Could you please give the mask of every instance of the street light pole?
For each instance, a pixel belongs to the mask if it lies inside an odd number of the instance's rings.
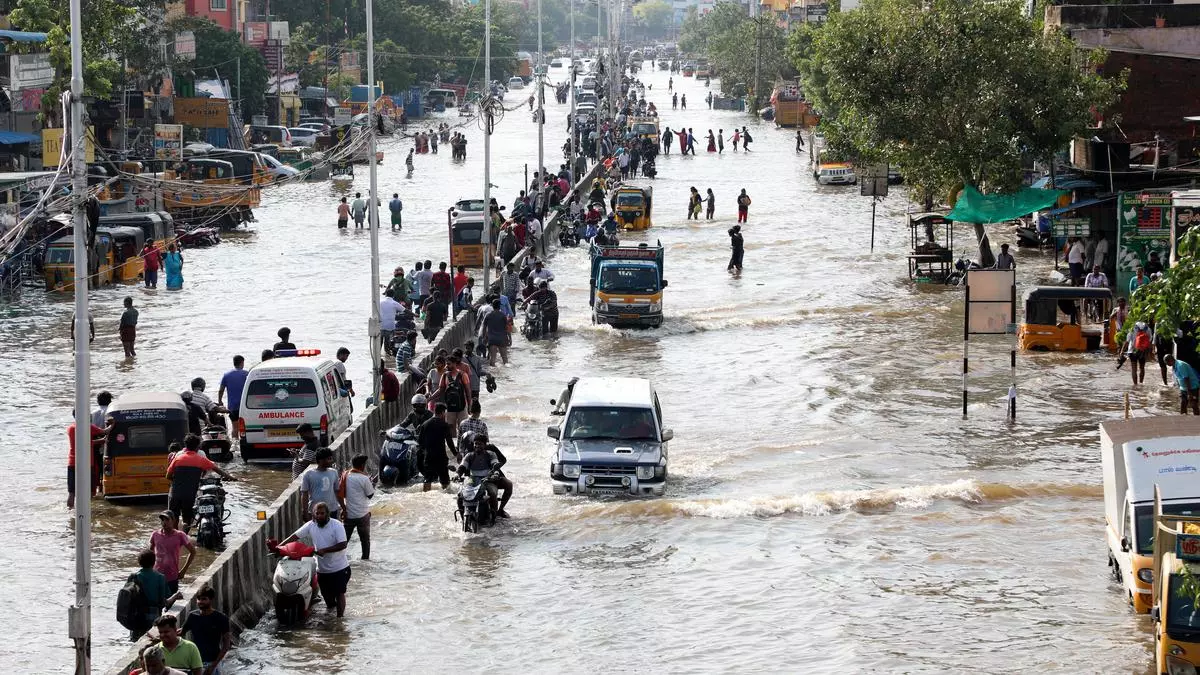
[[[535,73],[535,79],[537,83],[537,92],[538,104],[537,113],[538,135],[538,166],[536,174],[538,182],[537,193],[537,209],[539,220],[544,220],[544,188],[545,182],[544,167],[544,71],[545,73],[542,27],[542,0],[537,0],[538,19],[537,24],[538,35],[537,46],[538,50],[537,69]],[[538,248],[535,241],[535,250]]]
[[[489,274],[492,262],[491,247],[491,230],[494,222],[491,208],[490,189],[490,139],[492,123],[491,86],[491,33],[490,28],[491,0],[484,0],[485,14],[484,95],[482,99],[484,127],[484,186],[485,220],[482,237],[484,251],[483,270],[483,286],[485,294],[490,292]]]
[[[87,194],[85,155],[85,129],[83,125],[83,71],[81,24],[81,0],[70,0],[71,68],[70,105],[70,127],[72,146],[72,196],[75,314],[74,319],[75,353],[74,444],[76,449],[75,478],[75,551],[76,573],[75,603],[69,610],[69,636],[74,642],[76,675],[91,675],[90,639],[91,635],[91,533],[92,461],[89,405],[90,375],[88,288],[90,269],[86,235],[87,226],[85,209]]]
[[[576,146],[578,131],[576,127],[576,112],[575,81],[576,77],[574,63],[575,45],[574,0],[570,0],[570,44],[568,56],[569,60],[570,113],[569,124],[571,130],[570,139],[571,155],[568,169],[571,173],[572,183],[579,181],[581,177],[575,175]]]
[[[380,370],[381,362],[379,289],[380,285],[379,260],[379,224],[377,182],[377,153],[375,109],[374,50],[373,25],[373,0],[366,0],[367,48],[367,77],[368,81],[367,98],[368,113],[366,129],[369,136],[368,152],[369,178],[368,213],[368,224],[370,231],[371,266],[370,275],[370,293],[371,311],[368,329],[370,344],[369,354],[372,360],[372,395],[377,405],[380,401],[381,374]]]

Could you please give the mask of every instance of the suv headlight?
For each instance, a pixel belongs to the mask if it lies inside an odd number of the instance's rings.
[[[639,480],[649,480],[653,478],[655,473],[655,466],[651,465],[638,465],[636,468],[636,475]]]
[[[1149,584],[1153,583],[1153,568],[1142,568],[1137,571],[1137,575],[1138,579],[1145,583]]]
[[[562,476],[569,478],[578,478],[581,473],[581,467],[577,464],[562,464]]]

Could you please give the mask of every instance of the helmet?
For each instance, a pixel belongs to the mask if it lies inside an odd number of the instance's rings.
[[[417,394],[412,397],[411,401],[411,405],[414,407],[423,406],[427,405],[427,400],[425,396],[421,394]]]
[[[202,378],[198,377],[191,380],[191,386],[193,390],[198,390],[203,391],[206,385],[206,381]]]

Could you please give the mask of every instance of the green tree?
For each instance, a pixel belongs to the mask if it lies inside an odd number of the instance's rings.
[[[1123,344],[1132,326],[1138,321],[1147,322],[1154,321],[1156,332],[1174,335],[1184,322],[1200,317],[1200,227],[1192,227],[1180,240],[1177,247],[1177,261],[1162,277],[1140,288],[1130,297],[1129,316],[1123,325],[1117,341]]]
[[[161,8],[162,0],[90,0],[86,5],[81,26],[85,94],[99,98],[108,98],[112,93],[114,82],[122,75],[121,56],[137,50],[154,28],[142,19],[143,14]],[[43,98],[43,112],[48,118],[57,119],[59,98],[62,92],[70,88],[71,68],[70,43],[70,16],[68,0],[18,0],[8,17],[11,25],[18,30],[48,33],[45,45],[24,43],[15,49],[27,51],[48,51],[57,75]]]
[[[649,0],[633,6],[632,10],[636,21],[647,37],[657,37],[665,35],[670,25],[670,21],[673,15],[672,5],[664,0]]]
[[[685,15],[678,44],[683,53],[705,55],[720,74],[722,91],[729,92],[739,84],[755,88],[755,74],[757,65],[759,89],[768,89],[778,77],[792,75],[794,71],[789,57],[787,36],[782,28],[769,16],[749,17],[741,4],[721,0],[711,11],[701,17],[692,6]],[[762,98],[762,92],[755,90],[755,97]]]
[[[1086,131],[1094,110],[1110,106],[1122,86],[1120,78],[1105,79],[1090,68],[1102,55],[1078,52],[1069,38],[1058,32],[1044,33],[1023,14],[1020,2],[967,3],[960,0],[867,0],[856,12],[831,14],[826,25],[812,33],[793,39],[790,50],[805,78],[806,91],[823,115],[821,128],[832,150],[863,161],[885,161],[900,165],[918,200],[928,203],[966,183],[987,191],[1010,190],[1020,185],[1024,161],[1049,159],[1073,137]],[[976,226],[982,264],[994,259],[981,225]]]
[[[241,100],[243,120],[265,111],[265,92],[269,76],[264,59],[259,51],[243,43],[236,33],[228,31],[210,20],[193,17],[186,17],[173,21],[169,26],[170,32],[191,31],[195,34],[196,55],[194,60],[177,63],[173,69],[177,75],[202,79],[218,78],[229,81],[235,98]],[[240,90],[237,75],[239,58],[240,62]]]

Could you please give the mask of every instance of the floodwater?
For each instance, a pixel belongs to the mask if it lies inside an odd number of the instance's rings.
[[[530,344],[517,336],[510,365],[498,369],[499,391],[484,398],[485,418],[517,484],[510,522],[466,539],[453,522],[451,495],[404,489],[376,496],[373,560],[355,563],[346,618],[316,617],[305,629],[280,631],[270,616],[243,635],[228,663],[231,672],[260,673],[520,669],[539,672],[587,670],[885,672],[1147,671],[1152,661],[1148,620],[1132,615],[1106,571],[1097,423],[1120,415],[1129,377],[1102,355],[1022,354],[1018,366],[1019,420],[1005,421],[1009,343],[1002,337],[972,341],[970,418],[961,417],[962,296],[958,290],[910,284],[901,193],[881,202],[874,254],[870,252],[870,203],[853,188],[818,187],[806,172],[807,156],[794,151],[794,135],[740,113],[708,111],[703,84],[675,76],[691,106],[672,112],[665,72],[642,73],[666,125],[694,127],[698,155],[660,157],[653,230],[627,240],[660,240],[667,248],[665,323],[658,331],[628,331],[590,325],[584,249],[557,251],[551,259],[562,310],[559,338]],[[334,227],[337,187],[324,183],[287,186],[267,193],[251,233],[232,235],[217,248],[187,252],[183,292],[134,288],[92,292],[97,331],[92,370],[93,390],[181,389],[198,374],[215,386],[235,352],[254,362],[284,324],[301,347],[351,347],[351,379],[368,382],[369,236]],[[15,442],[0,458],[13,524],[5,544],[9,599],[28,598],[0,616],[0,669],[9,672],[69,672],[72,658],[65,617],[73,598],[72,519],[64,507],[66,438],[71,402],[70,299],[30,291],[0,312],[7,428]],[[653,500],[597,500],[552,496],[548,479],[548,402],[571,375],[647,376],[656,382],[673,440],[669,493]],[[385,142],[379,191],[405,198],[405,230],[381,233],[383,279],[395,265],[446,258],[446,207],[482,192],[482,137],[471,121],[467,162],[455,163],[444,153],[417,157],[415,175],[404,177],[405,140]],[[116,592],[155,523],[154,508],[94,504],[94,654],[97,667],[108,666],[129,645],[112,616]],[[493,194],[508,205],[536,163],[536,130],[524,106],[503,118],[494,137]],[[286,483],[285,473],[233,464],[233,529],[240,532]],[[727,276],[728,237],[741,187],[752,196],[743,276]],[[124,363],[116,334],[121,298],[128,293],[142,309],[137,361]],[[752,152],[705,153],[703,135],[739,125],[753,130]],[[684,220],[688,187],[713,188],[719,204],[715,221]],[[1052,266],[1052,255],[1020,250],[1016,258],[1023,288],[1043,282]],[[1168,413],[1175,393],[1154,382],[1132,393],[1135,410]],[[546,163],[557,167],[566,107],[549,104]],[[366,191],[366,171],[360,171],[352,189]]]

